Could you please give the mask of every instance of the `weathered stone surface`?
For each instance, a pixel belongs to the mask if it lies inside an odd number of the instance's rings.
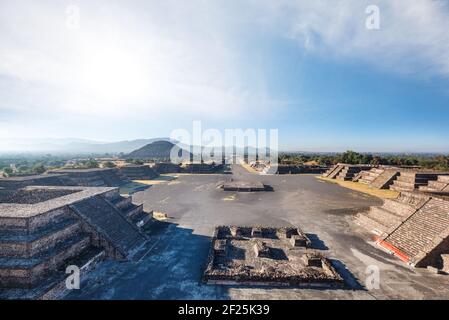
[[[216,228],[212,241],[210,253],[206,269],[203,276],[203,281],[210,284],[280,285],[322,287],[340,287],[344,285],[343,279],[328,260],[324,256],[313,250],[302,247],[291,248],[290,242],[303,234],[298,228],[286,228],[288,233],[292,232],[291,236],[279,238],[275,235],[282,233],[278,228],[266,227],[260,227],[264,233],[262,238],[251,237],[253,228],[240,226],[241,236],[233,237],[235,227],[222,226]],[[224,241],[226,241],[226,251],[224,251]]]
[[[89,255],[95,247],[102,247],[104,252],[111,258],[121,258],[130,257],[133,250],[146,241],[146,237],[141,233],[136,225],[144,214],[146,219],[151,219],[151,214],[144,213],[142,205],[137,206],[132,203],[131,198],[121,198],[116,188],[70,187],[56,187],[33,186],[22,189],[16,190],[2,190],[0,197],[0,233],[0,287],[17,288],[25,287],[29,288],[40,287],[43,282],[50,281],[60,266]],[[36,294],[42,294],[46,293],[36,289]]]

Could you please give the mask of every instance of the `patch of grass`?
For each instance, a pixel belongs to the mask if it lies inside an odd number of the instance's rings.
[[[166,213],[158,212],[154,211],[153,214],[153,218],[160,221],[165,220],[169,219],[168,218],[167,214]]]
[[[233,194],[228,196],[224,198],[223,197],[223,201],[234,201],[236,198],[236,194]]]
[[[356,191],[374,196],[384,199],[393,199],[398,197],[399,192],[392,190],[388,190],[371,188],[367,185],[357,182],[348,181],[344,181],[336,179],[331,179],[320,176],[316,177],[321,181],[337,184],[343,187]]]
[[[176,176],[163,175],[151,180],[133,180],[134,183],[142,184],[147,185],[153,185],[165,183],[166,183],[174,180],[178,178]]]

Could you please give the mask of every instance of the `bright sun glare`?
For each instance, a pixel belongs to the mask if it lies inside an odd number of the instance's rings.
[[[149,90],[149,80],[145,73],[142,62],[137,55],[131,53],[116,47],[102,47],[89,50],[81,64],[81,76],[84,89],[99,99],[112,102],[132,101],[139,98],[145,93],[145,89]]]

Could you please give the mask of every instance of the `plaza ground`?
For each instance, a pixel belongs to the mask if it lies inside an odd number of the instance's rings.
[[[135,203],[143,203],[146,209],[166,213],[169,219],[155,223],[150,231],[152,235],[145,255],[138,261],[127,262],[105,261],[82,282],[81,289],[70,293],[66,299],[424,299],[449,298],[449,276],[433,274],[425,269],[411,269],[395,258],[373,246],[371,236],[352,222],[352,218],[357,212],[367,209],[372,205],[382,205],[382,199],[320,180],[312,175],[256,175],[237,165],[233,168],[233,175],[181,175],[176,180],[151,186],[146,190],[135,193],[133,197]],[[322,249],[345,279],[348,288],[335,290],[207,285],[200,282],[205,265],[213,229],[218,225],[233,225],[300,226],[312,241],[314,247]],[[272,192],[239,193],[223,191],[219,186],[230,179],[248,181],[259,181],[274,188]],[[366,281],[371,266],[380,269],[380,288],[367,290]]]

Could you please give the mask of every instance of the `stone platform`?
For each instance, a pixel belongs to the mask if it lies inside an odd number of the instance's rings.
[[[66,175],[71,182],[71,185],[81,186],[96,187],[118,187],[131,181],[117,168],[94,168],[92,169],[60,169],[52,171],[49,171],[49,175],[56,174],[62,174]]]
[[[155,178],[159,176],[159,174],[154,170],[147,165],[128,165],[126,166],[120,167],[119,170],[124,176],[130,180],[150,180]]]
[[[29,186],[38,186],[36,185],[45,186],[58,186],[71,185],[71,181],[69,180],[67,175],[63,174],[54,174],[50,175],[40,175],[22,176],[18,176],[6,178],[0,178],[0,188],[9,189],[16,189],[23,188]]]
[[[439,175],[437,179],[438,180],[434,180],[428,181],[428,184],[424,186],[419,186],[419,190],[423,192],[438,193],[448,193],[449,195],[449,175]]]
[[[425,267],[430,266],[441,269],[443,265],[442,255],[449,254],[449,201],[448,197],[443,197],[415,192],[402,192],[397,199],[386,199],[382,207],[372,207],[368,212],[358,214],[355,221],[376,235],[376,243],[384,249],[410,265],[418,267]]]
[[[318,251],[310,248],[310,239],[298,228],[245,227],[235,226],[222,226],[216,228],[212,241],[206,269],[203,276],[203,281],[209,284],[240,285],[257,285],[309,287],[323,288],[342,287],[344,283],[343,279],[334,268],[329,260]]]
[[[391,190],[400,191],[398,192],[405,191],[413,191],[425,186],[430,183],[432,187],[431,181],[437,181],[440,176],[449,176],[449,173],[435,172],[416,171],[410,170],[401,170],[397,178],[390,187]]]
[[[369,170],[373,167],[369,165],[362,165],[342,164],[340,163],[333,166],[325,172],[323,173],[323,177],[324,177],[332,179],[337,179],[347,181],[352,181],[356,175],[363,171]]]
[[[0,286],[12,291],[27,287],[28,293],[35,292],[45,296],[44,287],[53,291],[53,286],[65,276],[65,267],[75,263],[86,263],[99,256],[117,259],[132,259],[136,251],[148,240],[139,227],[151,220],[151,213],[144,212],[142,206],[133,205],[130,198],[120,197],[118,188],[98,187],[58,187],[34,186],[15,190],[0,190]]]
[[[388,189],[392,185],[399,174],[399,168],[391,167],[377,167],[367,171],[362,171],[354,177],[353,181],[362,183],[376,189]]]
[[[226,191],[248,192],[256,192],[267,191],[268,187],[263,184],[264,183],[258,182],[234,181],[231,181],[223,184],[223,190]]]

